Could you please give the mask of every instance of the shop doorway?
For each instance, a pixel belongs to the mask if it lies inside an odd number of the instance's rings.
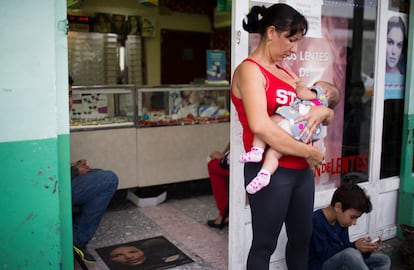
[[[210,49],[210,45],[211,33],[205,33],[185,31],[161,30],[161,84],[187,84],[199,79],[203,80],[206,76],[206,50]]]

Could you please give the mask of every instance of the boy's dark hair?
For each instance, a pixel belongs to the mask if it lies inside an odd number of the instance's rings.
[[[70,74],[68,78],[69,85],[73,85],[74,82],[72,77],[71,76]]]
[[[345,211],[349,209],[354,209],[362,212],[363,213],[368,213],[372,211],[372,205],[369,197],[363,189],[356,184],[349,183],[345,183],[338,187],[334,193],[331,202],[331,206],[334,206],[336,202],[340,202],[342,205],[342,211]]]

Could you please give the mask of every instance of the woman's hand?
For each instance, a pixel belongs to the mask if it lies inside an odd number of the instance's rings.
[[[319,169],[319,168],[321,165],[324,158],[323,153],[321,152],[317,149],[310,145],[307,146],[310,147],[311,152],[310,156],[306,158],[306,161],[311,169]]]
[[[323,106],[312,106],[310,110],[307,114],[302,116],[298,118],[295,122],[296,123],[303,121],[307,121],[307,125],[306,126],[302,131],[300,135],[300,138],[306,137],[306,138],[303,143],[309,143],[311,139],[316,131],[319,124],[323,123],[324,124],[328,124],[332,121],[333,117],[333,110]]]

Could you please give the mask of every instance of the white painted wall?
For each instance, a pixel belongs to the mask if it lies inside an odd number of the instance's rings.
[[[84,2],[84,4],[79,11],[68,11],[69,14],[74,15],[90,16],[93,17],[95,13],[99,12],[112,14],[133,15],[155,18],[155,36],[150,38],[145,38],[147,74],[147,85],[160,85],[161,81],[161,39],[160,30],[165,29],[185,31],[210,32],[212,31],[210,21],[207,15],[196,15],[174,12],[170,15],[166,9],[164,12],[157,7],[147,7],[139,3],[139,0],[123,0],[122,2],[115,0],[106,0],[102,1],[98,0],[89,0]]]
[[[64,12],[65,2],[48,0],[42,2],[25,0],[17,2],[13,1],[2,1],[0,7],[0,31],[1,35],[0,50],[1,59],[0,72],[0,106],[1,110],[0,121],[1,128],[0,137],[1,142],[15,141],[56,137],[57,132],[68,133],[68,117],[67,86],[63,77],[68,75],[63,72],[57,72],[57,65],[67,65],[67,60],[61,55],[56,55],[57,47],[66,48],[66,40],[63,32],[57,32],[57,21],[66,19],[66,14],[57,19],[54,8],[50,8],[61,3]],[[57,116],[61,119],[67,119],[58,125]],[[54,40],[49,37],[55,33],[59,34]],[[58,106],[63,110],[58,110]]]

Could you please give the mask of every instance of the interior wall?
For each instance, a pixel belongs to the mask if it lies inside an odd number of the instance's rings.
[[[194,14],[179,12],[174,12],[167,8],[153,7],[148,7],[140,4],[138,0],[123,0],[122,2],[114,0],[85,0],[80,10],[68,10],[68,15],[85,16],[89,16],[93,17],[95,13],[103,13],[129,15],[133,15],[145,17],[152,17],[155,22],[155,37],[145,38],[146,70],[146,81],[148,85],[161,85],[161,39],[160,30],[165,29],[185,31],[191,31],[212,33],[212,29],[210,16],[206,14]]]
[[[55,1],[49,0],[39,1],[23,0],[21,1],[3,1],[0,10],[0,29],[3,41],[0,46],[0,57],[2,61],[0,68],[0,106],[3,112],[0,117],[2,129],[0,133],[0,160],[3,169],[0,178],[0,208],[2,215],[2,223],[0,227],[0,241],[5,244],[0,247],[0,269],[73,269],[72,241],[70,192],[68,106],[66,18],[66,1]]]

